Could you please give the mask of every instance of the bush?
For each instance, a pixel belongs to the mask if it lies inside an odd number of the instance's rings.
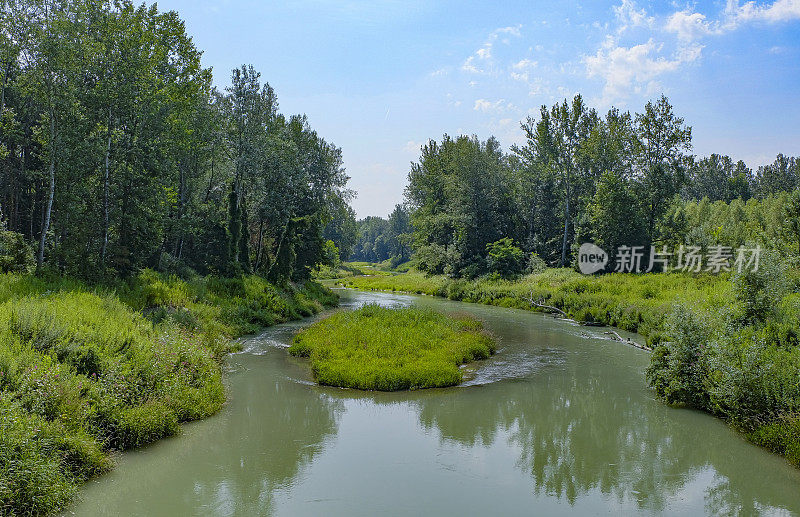
[[[0,272],[5,273],[30,273],[35,267],[35,261],[33,249],[22,234],[4,230],[0,230]]]
[[[513,239],[508,238],[504,238],[486,245],[488,266],[490,271],[497,274],[503,278],[510,278],[519,275],[525,266],[523,251],[515,245]]]
[[[741,272],[737,272],[733,279],[734,293],[743,310],[742,321],[745,325],[754,324],[764,324],[774,313],[788,289],[788,284],[786,268],[774,252],[762,250],[760,262],[758,269],[743,268]]]
[[[703,409],[708,408],[708,382],[709,369],[707,352],[709,343],[709,331],[697,315],[682,305],[677,305],[667,320],[666,331],[669,337],[669,341],[658,345],[654,351],[647,373],[648,382],[655,390],[657,395],[669,403],[682,403]]]

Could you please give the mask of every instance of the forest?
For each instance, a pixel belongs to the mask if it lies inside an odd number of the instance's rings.
[[[256,272],[277,281],[308,278],[311,269],[331,254],[321,232],[352,194],[346,187],[341,150],[314,132],[305,116],[279,114],[277,94],[250,65],[232,71],[230,86],[219,92],[212,84],[212,72],[201,65],[202,52],[195,47],[177,13],[124,1],[83,1],[55,2],[10,1],[5,7],[0,32],[2,75],[0,140],[0,203],[7,247],[32,245],[36,262],[19,264],[18,268],[44,270],[95,280],[130,274],[146,266],[178,274],[183,270],[229,275]]]
[[[309,316],[338,303],[335,293],[309,280],[313,269],[338,259],[338,249],[322,235],[351,197],[340,149],[316,133],[305,116],[280,114],[276,93],[251,65],[232,70],[229,87],[219,91],[177,13],[125,0],[11,1],[3,2],[0,21],[0,293],[0,515],[39,515],[64,509],[85,481],[113,468],[113,451],[138,447],[179,432],[182,422],[204,418],[221,410],[226,399],[222,365],[228,353],[242,348],[234,339],[274,324]]]

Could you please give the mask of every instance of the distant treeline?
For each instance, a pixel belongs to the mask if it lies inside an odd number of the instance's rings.
[[[135,5],[129,0],[10,0],[0,10],[0,205],[5,230],[21,235],[36,248],[36,266],[86,277],[126,274],[147,265],[170,271],[192,270],[228,274],[255,271],[277,280],[304,278],[315,265],[327,259],[323,228],[349,201],[340,149],[322,139],[303,116],[280,115],[275,93],[249,65],[233,71],[230,85],[223,93],[213,88],[211,70],[201,67],[200,55],[176,12],[159,12],[155,6]]]
[[[445,135],[440,142],[431,141],[422,147],[419,162],[412,164],[405,196],[411,222],[415,265],[422,271],[472,277],[491,272],[510,274],[546,264],[552,266],[570,266],[580,243],[592,241],[613,255],[618,246],[677,246],[681,244],[741,246],[751,242],[796,255],[800,230],[800,198],[787,194],[800,187],[800,159],[779,155],[773,164],[759,167],[755,172],[740,161],[714,154],[701,160],[691,154],[691,129],[675,112],[666,97],[648,103],[642,113],[633,114],[613,108],[603,116],[587,107],[579,94],[573,100],[542,108],[538,118],[530,117],[521,125],[526,137],[525,144],[504,152],[495,137],[482,142],[475,137]],[[352,258],[377,261],[393,256],[393,235],[408,235],[388,231],[389,221],[369,217],[359,223],[361,236]]]

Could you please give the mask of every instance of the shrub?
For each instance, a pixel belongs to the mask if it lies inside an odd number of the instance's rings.
[[[707,353],[709,342],[709,330],[695,313],[681,305],[677,305],[667,320],[666,329],[669,341],[661,344],[655,349],[647,373],[648,382],[655,390],[657,395],[669,403],[683,403],[699,408],[708,408],[708,397],[707,384],[709,369]]]
[[[486,245],[488,266],[491,272],[498,274],[503,278],[510,278],[520,274],[525,266],[524,261],[524,254],[522,250],[514,244],[513,239],[508,238],[504,238]]]
[[[0,230],[0,272],[6,273],[10,272],[17,273],[30,273],[35,267],[35,261],[33,249],[22,234],[4,230]]]
[[[744,324],[762,324],[775,314],[775,309],[788,290],[788,284],[786,268],[774,252],[762,250],[759,267],[755,270],[745,267],[733,277],[734,293],[737,301],[741,304],[743,313],[742,318]]]

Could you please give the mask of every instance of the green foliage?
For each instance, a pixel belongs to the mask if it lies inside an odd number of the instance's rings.
[[[140,446],[179,432],[181,422],[207,417],[220,409],[225,399],[221,368],[222,356],[237,347],[231,338],[257,330],[261,326],[309,315],[337,302],[334,293],[312,282],[279,290],[257,275],[236,278],[196,277],[189,281],[147,270],[127,281],[96,290],[74,281],[7,274],[0,276],[0,514],[49,514],[64,507],[81,483],[111,468],[110,450]]]
[[[296,335],[289,350],[292,355],[309,358],[314,376],[319,384],[362,389],[387,391],[452,386],[462,381],[460,365],[489,357],[495,350],[494,340],[482,330],[482,323],[468,316],[449,317],[432,311],[413,308],[392,309],[373,305],[367,305],[355,311],[340,312],[315,324]]]
[[[445,135],[440,143],[431,141],[423,147],[419,162],[412,164],[406,195],[412,209],[411,216],[418,267],[427,272],[474,277],[486,272],[486,245],[502,238],[516,235],[513,196],[512,172],[497,140],[492,137],[484,142],[464,136],[455,138]]]
[[[340,251],[332,240],[325,241],[323,256],[324,258],[323,264],[333,268],[337,268],[341,263],[340,255]]]
[[[635,275],[615,273],[588,277],[568,269],[548,270],[513,281],[484,278],[471,281],[440,276],[427,276],[418,272],[397,275],[344,278],[339,282],[350,287],[410,292],[446,297],[455,300],[534,310],[531,300],[559,308],[575,319],[609,325],[642,334],[654,349],[646,378],[659,397],[670,403],[687,405],[719,415],[744,431],[751,440],[781,454],[800,467],[797,415],[800,411],[800,348],[797,344],[800,333],[800,295],[786,291],[787,273],[773,254],[765,253],[759,271],[738,275],[655,273]]]
[[[341,284],[354,288],[398,291],[446,297],[456,300],[526,309],[537,309],[531,305],[531,300],[563,309],[571,318],[614,326],[655,338],[663,331],[664,320],[675,302],[698,304],[719,311],[728,304],[731,296],[731,285],[726,277],[718,275],[693,275],[676,273],[635,275],[614,273],[591,278],[569,269],[549,269],[538,273],[530,274],[514,281],[483,277],[472,281],[441,276],[430,276],[417,272],[387,276],[354,277],[341,279]]]
[[[666,320],[664,331],[670,336],[670,343],[655,347],[647,373],[648,382],[655,390],[657,395],[669,403],[682,403],[697,407],[708,407],[708,380],[709,371],[708,356],[703,350],[709,346],[709,330],[695,314],[682,305],[677,305]]]
[[[408,261],[411,255],[412,230],[409,211],[406,206],[397,204],[387,220],[379,217],[369,216],[357,222],[358,239],[351,257],[353,261],[380,262],[391,259],[397,264]]]
[[[0,189],[5,228],[25,236],[9,242],[13,233],[0,237],[0,269],[22,272],[30,265],[24,243],[39,241],[38,270],[52,269],[97,282],[134,274],[145,266],[187,277],[194,271],[204,274],[266,273],[280,260],[286,270],[270,276],[283,282],[307,279],[309,270],[324,259],[318,236],[334,214],[344,211],[351,196],[342,164],[341,150],[321,138],[302,116],[286,117],[278,113],[275,92],[250,65],[234,69],[230,87],[221,92],[214,89],[211,70],[202,68],[201,55],[175,11],[159,12],[156,5],[78,0],[57,4],[13,0],[4,5],[0,26],[0,38],[15,45],[3,45],[3,112],[0,116],[0,161],[6,180]],[[306,225],[292,224],[302,218]]]
[[[604,250],[609,254],[609,267],[613,266],[617,249],[622,245],[631,246],[644,245],[647,239],[645,224],[645,214],[640,208],[631,187],[625,179],[614,173],[605,171],[597,184],[595,194],[586,209],[586,215],[579,231],[579,240],[592,242]]]
[[[22,234],[9,231],[0,231],[0,272],[5,273],[11,272],[16,273],[28,273],[34,270],[35,264],[33,249]]]
[[[515,245],[514,240],[506,237],[495,242],[486,245],[486,249],[488,253],[487,260],[489,270],[503,278],[510,278],[520,274],[525,266],[523,251]]]
[[[757,269],[746,267],[733,276],[734,294],[743,311],[742,317],[745,324],[763,324],[776,314],[780,302],[787,292],[788,286],[786,268],[774,252],[762,251],[760,255],[760,262]]]

